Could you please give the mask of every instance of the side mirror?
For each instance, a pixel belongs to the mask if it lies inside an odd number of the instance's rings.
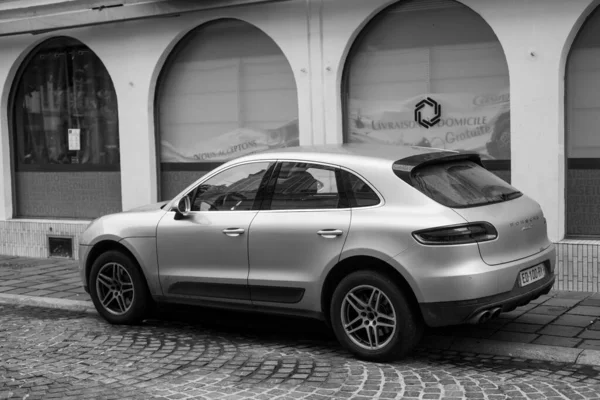
[[[183,196],[177,203],[175,211],[176,211],[175,219],[180,219],[187,216],[189,213],[191,209],[191,204],[190,197],[188,196]]]

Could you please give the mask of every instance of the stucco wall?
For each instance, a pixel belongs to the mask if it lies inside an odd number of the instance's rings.
[[[301,144],[337,143],[342,141],[342,112],[340,89],[344,64],[351,44],[365,24],[379,11],[394,2],[387,0],[336,0],[310,1],[290,0],[183,14],[173,17],[114,23],[36,35],[0,37],[0,86],[2,90],[0,107],[0,220],[10,219],[13,214],[13,173],[10,166],[8,115],[9,92],[15,74],[22,60],[35,45],[50,37],[60,35],[72,36],[90,47],[102,60],[113,80],[119,101],[122,209],[126,209],[156,201],[158,192],[154,116],[154,93],[157,78],[167,56],[177,42],[190,30],[207,21],[225,17],[242,19],[262,29],[279,45],[291,65],[297,85]],[[510,74],[512,151],[512,184],[541,203],[547,218],[550,238],[557,243],[565,237],[564,73],[568,51],[577,31],[598,2],[593,0],[513,0],[509,1],[479,0],[460,0],[486,20],[498,37],[506,55]],[[35,21],[43,27],[43,18]]]

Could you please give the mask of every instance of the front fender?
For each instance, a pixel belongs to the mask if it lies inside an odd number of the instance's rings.
[[[159,278],[159,272],[156,247],[156,237],[134,237],[132,238],[122,239],[119,243],[129,250],[133,255],[140,266],[148,284],[148,288],[152,296],[162,296],[163,294]]]
[[[135,237],[156,237],[156,232],[159,221],[166,213],[163,209],[157,209],[159,210],[134,212],[133,211],[107,215],[94,220],[82,235],[79,242],[84,245],[92,245],[103,240],[114,240],[119,241],[124,238]]]

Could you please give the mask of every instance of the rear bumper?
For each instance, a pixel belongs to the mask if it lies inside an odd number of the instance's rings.
[[[476,299],[461,301],[426,303],[420,303],[421,311],[426,324],[431,327],[436,327],[461,324],[466,322],[472,317],[483,311],[500,307],[502,312],[507,312],[526,304],[542,295],[547,294],[551,289],[555,281],[555,275],[547,268],[547,274],[545,278],[528,286],[520,287],[516,282],[512,291]]]

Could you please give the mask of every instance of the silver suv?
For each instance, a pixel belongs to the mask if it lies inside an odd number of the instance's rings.
[[[404,356],[418,343],[425,325],[436,327],[455,324],[483,322],[549,292],[554,282],[555,250],[547,235],[546,221],[538,204],[482,167],[479,156],[424,148],[340,145],[311,148],[298,147],[246,156],[226,163],[193,183],[173,200],[95,219],[83,234],[79,251],[81,279],[99,313],[112,324],[139,323],[157,303],[167,302],[315,317],[328,322],[342,345],[357,356],[366,360],[386,361]]]

